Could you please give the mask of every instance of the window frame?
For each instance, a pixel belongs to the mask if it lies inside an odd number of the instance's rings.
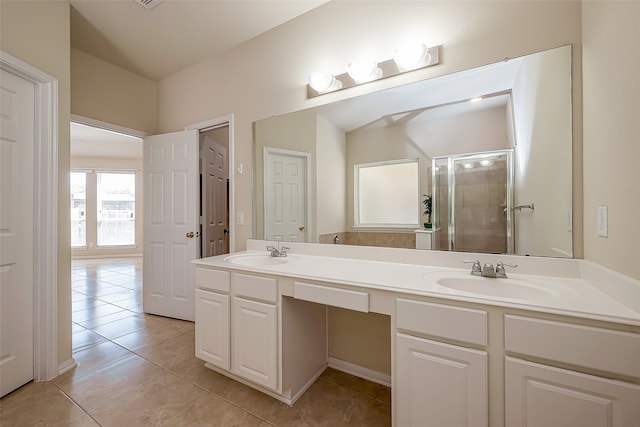
[[[95,245],[96,248],[105,250],[123,248],[137,248],[136,233],[136,222],[138,219],[136,214],[138,197],[137,192],[137,172],[133,170],[101,169],[102,170],[96,170],[95,191],[96,198],[95,209],[96,220],[95,225],[96,238]],[[132,175],[133,179],[133,189],[134,193],[133,208],[133,242],[128,244],[121,244],[107,245],[99,243],[100,235],[100,227],[101,221],[100,208],[100,200],[98,188],[99,188],[100,175],[105,175],[107,174],[111,175],[120,174]]]
[[[420,184],[420,168],[419,159],[415,158],[408,159],[392,160],[358,164],[354,164],[354,218],[353,229],[362,230],[412,230],[419,228],[420,214],[419,192]],[[376,167],[394,166],[403,164],[410,164],[415,165],[415,181],[409,185],[415,185],[415,199],[411,203],[412,207],[408,207],[408,202],[404,209],[411,209],[415,215],[415,222],[365,222],[361,221],[360,170]],[[404,182],[402,183],[396,183],[396,185],[405,185],[408,183]]]
[[[88,174],[92,172],[85,169],[71,169],[69,172],[70,200],[70,206],[73,202],[72,180],[71,175],[74,174],[84,174],[84,187],[85,197],[84,216],[84,220],[79,219],[74,221],[84,221],[84,244],[75,246],[73,244],[73,238],[70,234],[71,240],[71,250],[78,250],[87,249],[88,245],[87,240],[87,227],[88,223],[87,219],[88,211]],[[71,216],[70,221],[72,226],[74,220]],[[71,215],[72,216],[73,211],[73,207],[71,205]]]

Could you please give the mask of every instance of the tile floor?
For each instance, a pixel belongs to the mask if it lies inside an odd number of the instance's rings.
[[[30,383],[0,399],[0,426],[126,426],[151,425],[174,426],[387,426],[391,424],[390,389],[329,368],[292,407],[204,367],[204,363],[194,356],[194,323],[144,314],[142,310],[142,258],[99,259],[73,261],[72,282],[73,356],[79,366],[49,382]]]

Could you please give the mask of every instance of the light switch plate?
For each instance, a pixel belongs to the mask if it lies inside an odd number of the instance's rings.
[[[236,225],[244,225],[244,213],[243,211],[239,211],[236,215]]]
[[[597,206],[597,232],[598,236],[604,237],[608,237],[608,210],[607,206]]]

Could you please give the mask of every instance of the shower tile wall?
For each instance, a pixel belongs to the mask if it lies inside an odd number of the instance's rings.
[[[488,167],[477,167],[470,169],[458,168],[456,172],[456,251],[495,253],[507,253],[506,218],[504,210],[506,206],[506,190],[507,178],[505,161],[499,161]]]

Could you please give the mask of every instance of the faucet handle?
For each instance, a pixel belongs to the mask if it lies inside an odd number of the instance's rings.
[[[287,247],[282,247],[280,250],[280,256],[282,257],[286,257],[287,255],[287,251],[291,248]]]
[[[497,278],[507,278],[506,274],[505,269],[504,267],[508,267],[515,268],[519,265],[515,264],[509,264],[501,262],[497,262],[495,272]]]
[[[279,254],[279,252],[277,248],[274,246],[270,245],[266,247],[266,250],[273,256],[278,256],[275,254]]]
[[[470,263],[474,265],[472,265],[471,274],[474,275],[481,275],[482,270],[480,264],[479,260],[462,260],[463,263]]]

